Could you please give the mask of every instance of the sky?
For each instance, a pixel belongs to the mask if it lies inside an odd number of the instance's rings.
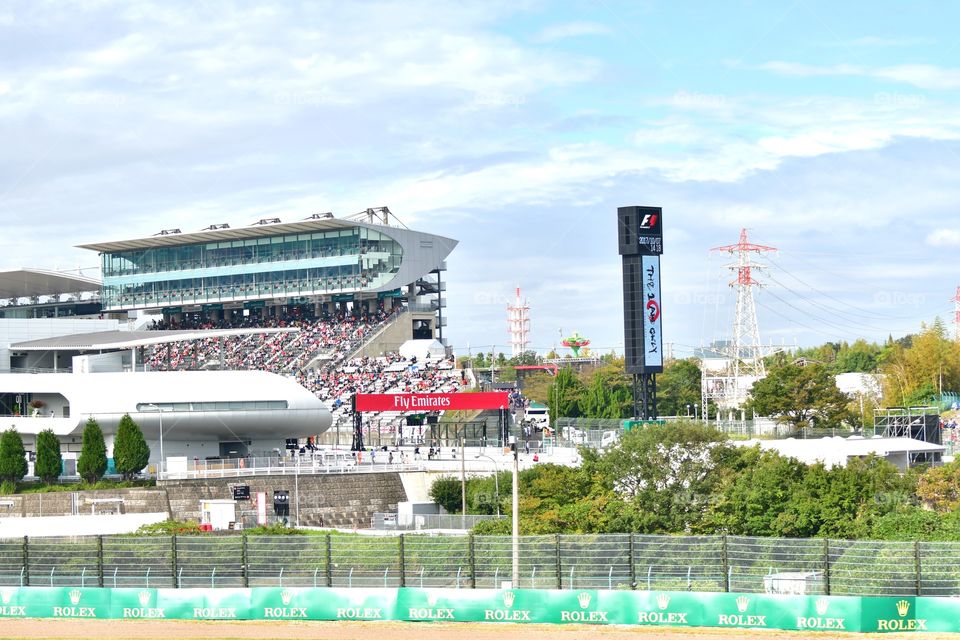
[[[458,352],[507,351],[506,307],[518,285],[531,305],[531,348],[548,351],[575,330],[590,339],[595,352],[623,350],[621,270],[615,235],[617,206],[646,205],[664,208],[663,333],[678,357],[731,334],[736,292],[728,286],[730,255],[710,248],[735,243],[744,227],[753,241],[779,249],[763,255],[755,294],[761,341],[787,346],[904,335],[939,317],[951,322],[960,266],[960,5],[947,2],[615,2],[611,0],[472,2],[152,2],[0,0],[0,267],[79,269],[93,276],[98,257],[74,245],[152,235],[163,229],[198,230],[216,222],[242,226],[270,216],[289,223],[326,210],[341,217],[384,204],[409,227],[460,240],[449,260],[446,338]]]

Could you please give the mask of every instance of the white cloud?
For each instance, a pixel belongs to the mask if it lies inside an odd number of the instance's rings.
[[[829,65],[824,66],[781,61],[772,61],[760,65],[756,68],[780,75],[799,77],[840,76],[859,76],[902,83],[930,90],[952,90],[960,88],[960,69],[943,67],[929,64],[908,64],[874,68],[848,64]]]
[[[603,35],[610,33],[610,28],[602,23],[583,21],[551,25],[545,28],[536,36],[535,41],[542,42],[551,42],[570,38],[586,36]]]
[[[956,229],[941,228],[935,230],[928,235],[926,239],[927,244],[937,247],[960,247],[960,230]]]

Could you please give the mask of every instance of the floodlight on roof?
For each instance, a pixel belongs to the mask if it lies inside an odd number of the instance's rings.
[[[315,213],[309,216],[306,220],[332,219],[334,218],[333,212],[325,212],[323,213]]]
[[[178,234],[182,233],[180,228],[172,228],[170,229],[165,229],[153,235],[158,235],[162,236],[167,235]]]
[[[262,219],[252,225],[252,226],[257,225],[278,224],[282,221],[278,218],[265,218],[267,219]]]
[[[220,224],[212,224],[202,230],[208,230],[229,229],[231,226],[227,223],[222,223]]]

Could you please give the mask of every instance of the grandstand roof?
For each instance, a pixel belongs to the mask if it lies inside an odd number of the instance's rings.
[[[20,268],[0,272],[0,298],[11,298],[28,297],[40,295],[51,295],[100,290],[101,282],[96,279],[59,272],[37,269]]]
[[[270,236],[293,233],[306,233],[363,226],[375,228],[381,226],[353,221],[328,218],[326,219],[309,219],[297,222],[256,224],[244,227],[203,230],[195,232],[159,234],[138,239],[77,245],[77,247],[105,253],[207,242],[218,242]]]
[[[298,328],[255,328],[196,330],[109,331],[77,334],[40,339],[11,344],[11,349],[22,351],[57,351],[61,350],[76,351],[119,349],[130,349],[136,347],[180,341],[229,336],[298,331]]]

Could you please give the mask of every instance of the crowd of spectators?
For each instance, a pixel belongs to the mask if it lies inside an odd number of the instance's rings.
[[[334,414],[334,423],[343,422],[352,416],[351,398],[356,393],[419,392],[455,392],[464,384],[452,358],[425,357],[419,361],[416,357],[407,359],[395,354],[379,357],[349,357],[381,326],[390,319],[390,315],[382,310],[375,313],[356,315],[339,314],[314,318],[291,316],[261,318],[245,317],[236,322],[207,322],[155,323],[154,329],[294,328],[298,331],[266,333],[189,340],[156,345],[145,361],[152,370],[194,370],[207,368],[264,370],[295,377],[299,383],[328,404]]]
[[[322,399],[329,401],[335,420],[352,416],[350,400],[355,393],[412,393],[457,392],[462,385],[461,373],[455,370],[453,358],[426,358],[420,361],[415,357],[407,359],[395,354],[373,358],[369,357],[353,358],[330,366],[298,372],[298,381]]]
[[[334,362],[345,358],[370,335],[371,331],[387,320],[388,314],[381,310],[372,314],[353,315],[339,314],[317,318],[286,316],[271,318],[244,317],[236,322],[186,322],[168,325],[157,323],[156,328],[196,329],[290,328],[298,331],[263,333],[182,341],[157,345],[146,359],[147,365],[154,370],[177,370],[215,368],[234,370],[243,369],[265,370],[281,374],[295,373],[319,356]]]

